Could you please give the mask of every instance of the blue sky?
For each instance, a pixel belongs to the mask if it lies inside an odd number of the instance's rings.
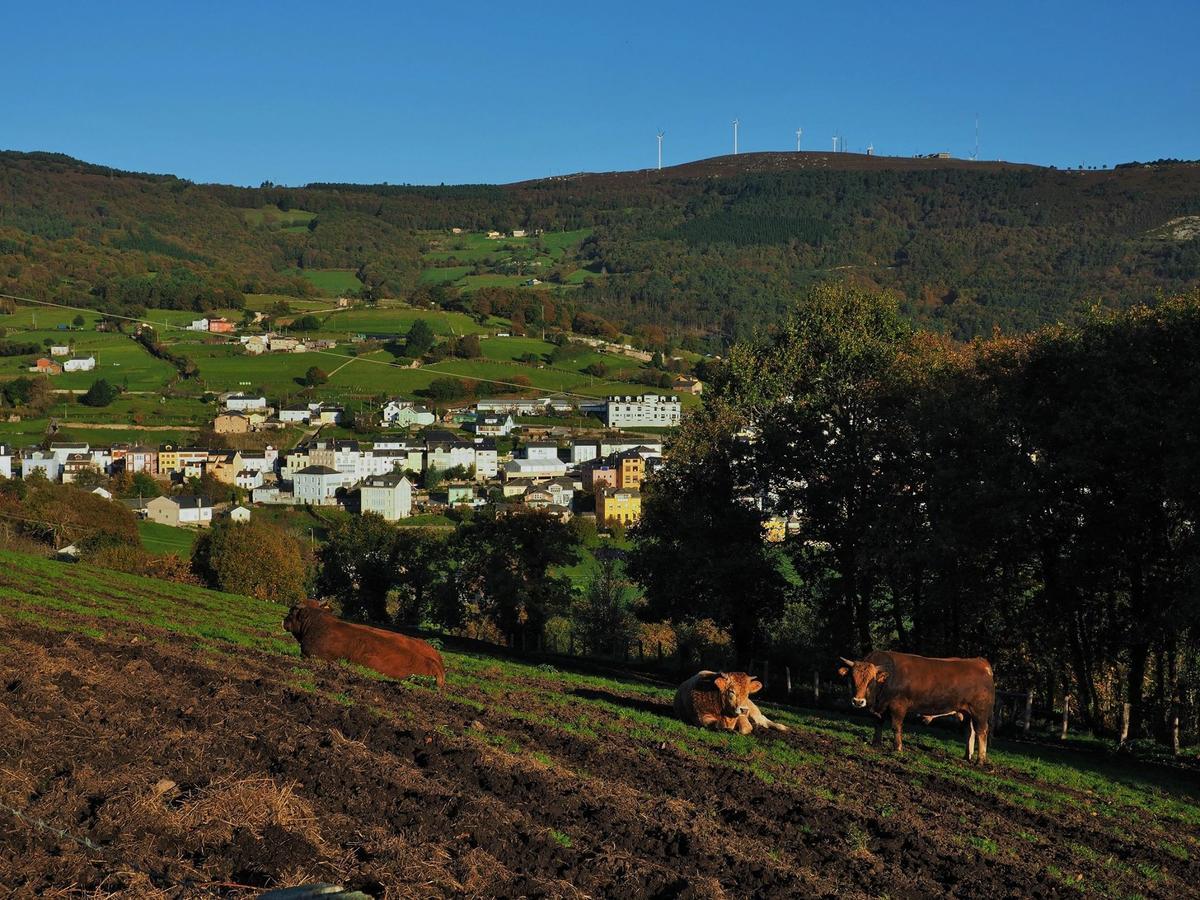
[[[958,3],[618,3],[575,5],[498,3],[217,3],[19,3],[4,10],[5,98],[0,110],[0,148],[61,151],[96,163],[230,183],[337,181],[409,183],[503,182],[571,172],[639,168],[655,164],[655,131],[665,129],[664,162],[670,164],[731,152],[731,119],[739,117],[741,150],[793,150],[798,125],[807,149],[830,149],[833,134],[843,134],[849,149],[899,155],[946,150],[963,157],[973,151],[975,114],[980,116],[981,156],[1074,167],[1164,157],[1200,158],[1200,79],[1196,65],[1200,2],[1138,4],[1057,2],[969,5]]]

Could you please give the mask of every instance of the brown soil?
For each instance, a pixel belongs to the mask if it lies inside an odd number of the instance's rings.
[[[1053,897],[1076,892],[1043,872],[1049,862],[1071,872],[1072,845],[1170,872],[1157,895],[1176,896],[1200,884],[1200,865],[1167,855],[1133,816],[1119,842],[1093,828],[1087,810],[1047,815],[964,789],[962,782],[926,776],[918,789],[902,762],[813,732],[764,736],[827,758],[790,785],[768,785],[744,773],[684,756],[669,744],[648,751],[645,742],[586,738],[460,703],[456,696],[487,702],[486,693],[447,694],[370,680],[336,666],[316,665],[314,676],[292,659],[248,653],[240,659],[200,654],[184,641],[118,643],[21,627],[8,633],[0,660],[0,832],[0,889],[17,895],[248,896],[270,886],[333,881],[382,897],[757,897],[860,896]],[[1022,829],[1039,835],[1036,853],[983,855],[961,840],[961,822],[992,822],[1002,843]],[[667,713],[652,702],[613,693],[610,702]],[[507,739],[546,755],[500,749]],[[300,676],[316,680],[317,693],[294,686]]]

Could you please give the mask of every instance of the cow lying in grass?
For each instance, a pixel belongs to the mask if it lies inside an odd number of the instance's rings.
[[[761,681],[745,673],[720,673],[706,670],[698,673],[678,687],[674,702],[674,713],[681,721],[694,726],[711,728],[715,730],[732,730],[742,734],[750,734],[755,727],[787,731],[787,727],[767,719],[748,696],[762,689]]]
[[[334,616],[329,608],[313,601],[305,601],[291,609],[283,622],[284,628],[295,636],[300,644],[302,655],[333,661],[346,661],[357,664],[394,678],[405,678],[412,675],[435,677],[439,689],[444,685],[445,671],[442,659],[437,650],[426,641],[382,629],[341,621]]]

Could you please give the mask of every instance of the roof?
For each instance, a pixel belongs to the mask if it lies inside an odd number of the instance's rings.
[[[169,501],[177,505],[182,509],[199,509],[213,506],[212,501],[202,497],[186,495],[179,496],[167,496],[153,499],[161,499]]]
[[[301,475],[320,475],[320,476],[341,474],[336,469],[321,465],[310,465],[300,470],[294,474]]]
[[[557,442],[549,441],[540,441],[538,442],[528,442],[525,446],[528,448],[552,448],[557,450],[558,446]]]
[[[372,487],[393,488],[399,485],[401,481],[406,481],[407,479],[404,473],[398,470],[386,474],[370,476],[363,481],[363,487]]]

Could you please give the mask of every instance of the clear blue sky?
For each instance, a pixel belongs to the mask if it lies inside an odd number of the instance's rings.
[[[975,113],[981,116],[981,156],[1071,167],[1164,157],[1200,158],[1200,2],[1050,2],[997,4],[929,3],[605,3],[601,4],[330,2],[11,3],[4,10],[4,99],[0,107],[0,148],[57,151],[117,167],[230,183],[337,181],[412,183],[502,182],[578,171],[640,168],[655,164],[655,131],[665,129],[664,160],[669,164],[731,152],[731,119],[739,116],[741,150],[793,150],[798,125],[806,148],[826,150],[838,132],[852,149],[899,155],[946,150],[963,157],[973,152]]]

